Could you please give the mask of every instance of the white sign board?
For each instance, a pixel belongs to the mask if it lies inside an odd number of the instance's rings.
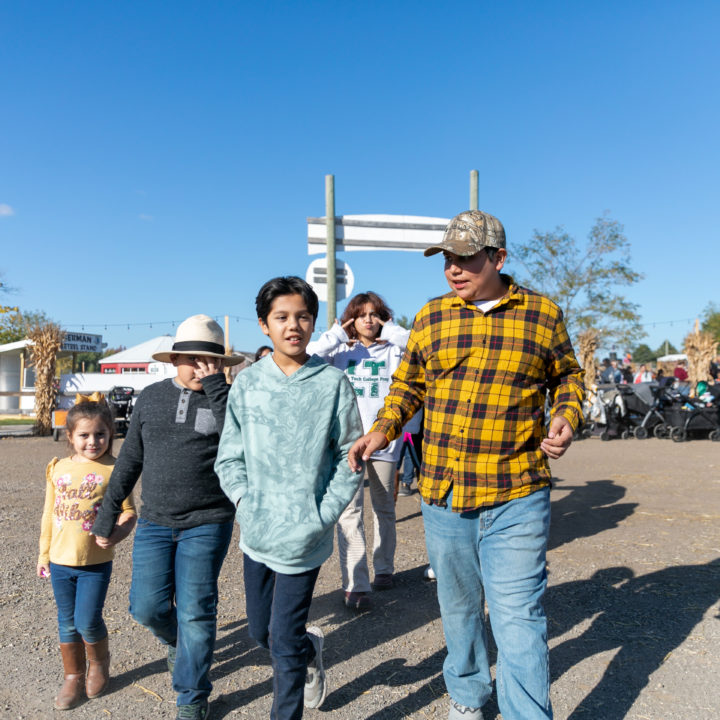
[[[327,258],[324,257],[313,260],[310,264],[306,272],[306,280],[314,289],[320,301],[327,302]],[[352,292],[354,285],[354,276],[348,264],[340,260],[336,260],[336,300],[342,300],[348,297]]]
[[[61,346],[60,350],[64,352],[101,352],[103,348],[102,335],[73,332],[66,331],[64,340]]]
[[[393,215],[346,215],[335,219],[336,251],[366,251],[381,250],[424,251],[428,246],[440,244],[449,219],[433,217]],[[326,253],[326,217],[315,218],[309,217],[308,222],[308,255]]]

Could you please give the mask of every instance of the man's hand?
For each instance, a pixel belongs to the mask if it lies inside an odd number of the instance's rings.
[[[388,445],[388,441],[384,434],[380,432],[370,432],[358,439],[351,448],[348,454],[348,464],[353,472],[359,472],[362,468],[362,461],[368,461],[375,451],[382,449]]]
[[[200,379],[211,375],[221,373],[223,366],[223,359],[210,356],[198,356],[196,359],[196,368],[194,373],[196,378]]]
[[[562,456],[570,445],[573,439],[573,430],[568,420],[561,416],[555,416],[551,421],[547,436],[542,442],[540,448],[550,459],[557,459]]]

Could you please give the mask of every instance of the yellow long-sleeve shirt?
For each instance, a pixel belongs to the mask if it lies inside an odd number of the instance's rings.
[[[59,459],[55,458],[48,464],[46,472],[47,483],[39,546],[39,563],[45,564],[50,561],[56,564],[72,566],[88,566],[113,560],[114,548],[104,549],[99,547],[90,531],[108,484],[116,458],[106,454],[96,461],[78,463],[70,458]],[[131,494],[124,502],[122,508],[123,512],[137,513]]]

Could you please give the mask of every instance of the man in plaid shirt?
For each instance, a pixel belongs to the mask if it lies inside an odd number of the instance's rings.
[[[492,692],[484,619],[485,600],[498,650],[497,683],[499,706],[504,720],[551,719],[546,621],[542,601],[546,585],[545,557],[550,517],[550,470],[547,458],[559,458],[569,446],[580,421],[584,389],[581,370],[576,359],[558,306],[546,297],[519,286],[500,272],[507,257],[504,228],[496,217],[476,210],[458,214],[448,225],[441,243],[424,251],[426,256],[442,252],[451,292],[427,303],[415,318],[407,349],[375,425],[350,451],[349,461],[353,469],[400,434],[404,425],[420,407],[425,407],[424,450],[419,486],[429,560],[437,578],[438,596],[448,651],[443,670],[451,701],[448,720],[481,720],[481,708]],[[551,407],[550,426],[543,423],[546,395]]]

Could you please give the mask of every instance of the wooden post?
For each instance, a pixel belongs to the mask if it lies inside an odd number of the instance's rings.
[[[325,176],[326,218],[327,267],[327,327],[331,329],[336,317],[336,262],[335,239],[335,202],[334,175],[330,174]]]
[[[18,390],[19,390],[18,399],[18,408],[21,414],[23,409],[22,406],[22,392],[24,385],[25,359],[25,352],[27,351],[23,348],[20,354],[20,378]]]
[[[478,176],[478,170],[470,170],[470,210],[478,210],[479,197]]]
[[[225,354],[230,356],[231,348],[229,337],[229,316],[225,314],[224,319],[224,327],[225,349]],[[232,382],[231,368],[227,365],[224,369],[227,384],[231,384]]]

